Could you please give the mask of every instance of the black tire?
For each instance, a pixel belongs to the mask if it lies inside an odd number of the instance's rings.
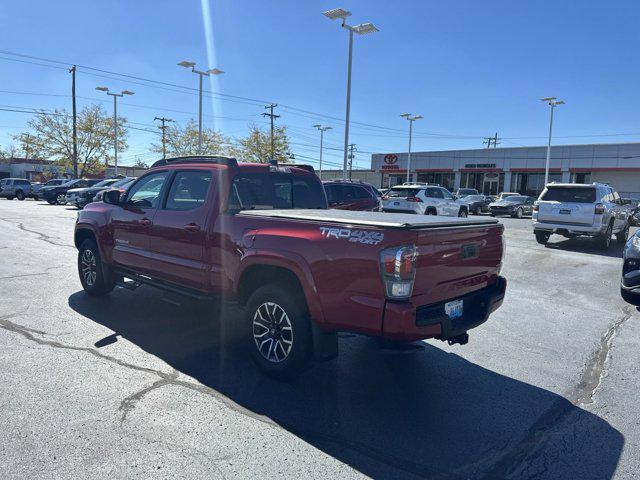
[[[458,217],[466,218],[468,215],[467,209],[465,208],[460,208],[458,213]]]
[[[115,288],[116,278],[110,268],[102,262],[99,250],[95,241],[91,239],[86,239],[81,245],[78,254],[78,274],[84,290],[87,294],[97,296],[106,294],[110,292]]]
[[[620,291],[621,296],[624,301],[628,303],[636,306],[640,306],[640,296],[636,293],[629,292],[621,288]]]
[[[475,215],[481,215],[482,211],[481,207],[477,207],[475,210]]]
[[[47,201],[50,205],[54,205],[56,204],[55,200],[47,200]]]
[[[9,200],[13,200],[14,197],[12,196],[7,196],[6,199]]]
[[[66,200],[66,194],[64,193],[60,193],[62,194],[57,194],[55,200],[55,204],[60,205],[66,205],[67,201]]]
[[[428,208],[425,213],[426,215],[430,215],[437,216],[437,210],[433,208]]]
[[[523,211],[521,208],[517,208],[513,215],[511,215],[515,218],[521,219],[523,216]]]
[[[630,226],[628,222],[622,231],[616,234],[616,240],[618,243],[625,244],[628,239]]]
[[[25,199],[25,196],[23,191],[19,190],[16,191],[16,196],[17,200],[22,201],[26,200]]]
[[[602,250],[606,250],[610,247],[612,234],[613,230],[613,222],[610,222],[604,234],[595,237],[595,243],[597,248]]]
[[[280,284],[268,284],[255,291],[248,300],[245,311],[246,315],[249,348],[253,359],[260,369],[268,375],[278,378],[291,378],[298,374],[309,365],[312,352],[311,320],[307,311],[305,300],[298,295],[292,295],[292,289]]]
[[[39,197],[36,195],[37,196],[33,196],[34,201],[39,201]]]
[[[548,241],[550,237],[550,233],[535,231],[535,236],[537,243],[545,245]]]

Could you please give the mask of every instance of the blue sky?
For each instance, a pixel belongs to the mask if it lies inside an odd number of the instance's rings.
[[[220,94],[205,99],[205,123],[233,138],[243,135],[251,123],[267,127],[262,115],[264,102],[279,103],[277,123],[289,126],[293,152],[302,160],[317,158],[318,133],[311,126],[319,122],[334,127],[325,135],[327,162],[341,162],[346,81],[347,33],[320,13],[339,6],[352,11],[351,23],[372,21],[381,32],[354,39],[352,110],[352,142],[358,145],[357,166],[369,166],[370,152],[406,151],[408,123],[398,116],[405,111],[422,114],[425,118],[415,123],[414,151],[481,147],[482,137],[498,132],[504,146],[544,144],[549,116],[539,97],[555,95],[568,102],[557,110],[554,144],[640,141],[639,42],[637,27],[640,5],[638,1],[480,1],[476,0],[438,1],[300,1],[292,0],[74,1],[27,0],[20,2],[4,2],[0,8],[0,50],[70,63],[195,88],[198,77],[175,64],[184,59],[226,71],[205,87]],[[122,100],[119,111],[142,130],[153,130],[153,117],[164,115],[182,123],[198,116],[195,92],[107,74],[80,67],[77,79],[79,106],[101,100],[110,113],[110,98],[94,90],[97,85],[134,90],[135,96]],[[70,76],[63,65],[0,52],[0,107],[70,108]],[[131,129],[129,150],[121,155],[123,163],[154,159],[147,146],[157,134]],[[24,130],[29,114],[0,111],[0,146],[8,146],[12,136]]]

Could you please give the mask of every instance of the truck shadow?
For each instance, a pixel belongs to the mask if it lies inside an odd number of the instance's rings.
[[[612,478],[624,444],[623,435],[602,419],[549,391],[494,372],[430,345],[412,354],[400,355],[383,354],[371,339],[349,335],[340,340],[340,358],[316,366],[293,382],[279,382],[264,376],[251,363],[243,346],[239,312],[234,306],[193,303],[176,306],[161,301],[162,293],[143,287],[134,292],[117,290],[107,297],[93,299],[80,291],[69,296],[69,306],[85,317],[115,332],[104,338],[95,338],[98,349],[124,338],[187,375],[256,413],[268,417],[285,429],[321,451],[373,478],[484,478]]]

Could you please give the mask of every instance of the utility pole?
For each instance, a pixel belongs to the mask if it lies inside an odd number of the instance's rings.
[[[266,117],[270,117],[270,134],[271,148],[270,146],[271,152],[271,160],[275,159],[274,146],[274,119],[280,117],[280,115],[275,115],[274,110],[277,106],[277,104],[271,104],[263,108],[269,109],[271,113],[263,113],[262,115]]]
[[[487,144],[487,148],[491,148],[492,143],[493,143],[493,147],[496,148],[498,144],[502,143],[498,140],[500,140],[496,131],[495,136],[491,137],[483,137],[483,144]]]
[[[77,178],[78,174],[77,142],[77,123],[76,100],[76,65],[72,65],[74,66],[68,71],[72,74],[72,115],[73,129],[72,133],[73,147],[73,164],[74,178]]]
[[[165,131],[168,126],[164,124],[167,122],[175,122],[172,119],[163,117],[156,117],[155,116],[154,121],[159,120],[157,121],[161,121],[162,125],[157,127],[162,130],[162,143],[163,159],[166,159],[166,133]]]
[[[352,168],[354,157],[355,159],[354,151],[358,151],[355,144],[349,144],[348,146],[349,150],[348,161],[348,177],[350,181],[352,178]]]

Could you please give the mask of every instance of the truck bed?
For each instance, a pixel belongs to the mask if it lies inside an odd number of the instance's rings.
[[[472,218],[450,217],[396,213],[339,210],[331,209],[281,209],[279,210],[247,210],[241,211],[236,215],[247,216],[281,218],[295,220],[325,222],[354,225],[359,225],[401,229],[423,229],[434,228],[476,226],[498,224],[497,220],[493,218],[478,217]]]

